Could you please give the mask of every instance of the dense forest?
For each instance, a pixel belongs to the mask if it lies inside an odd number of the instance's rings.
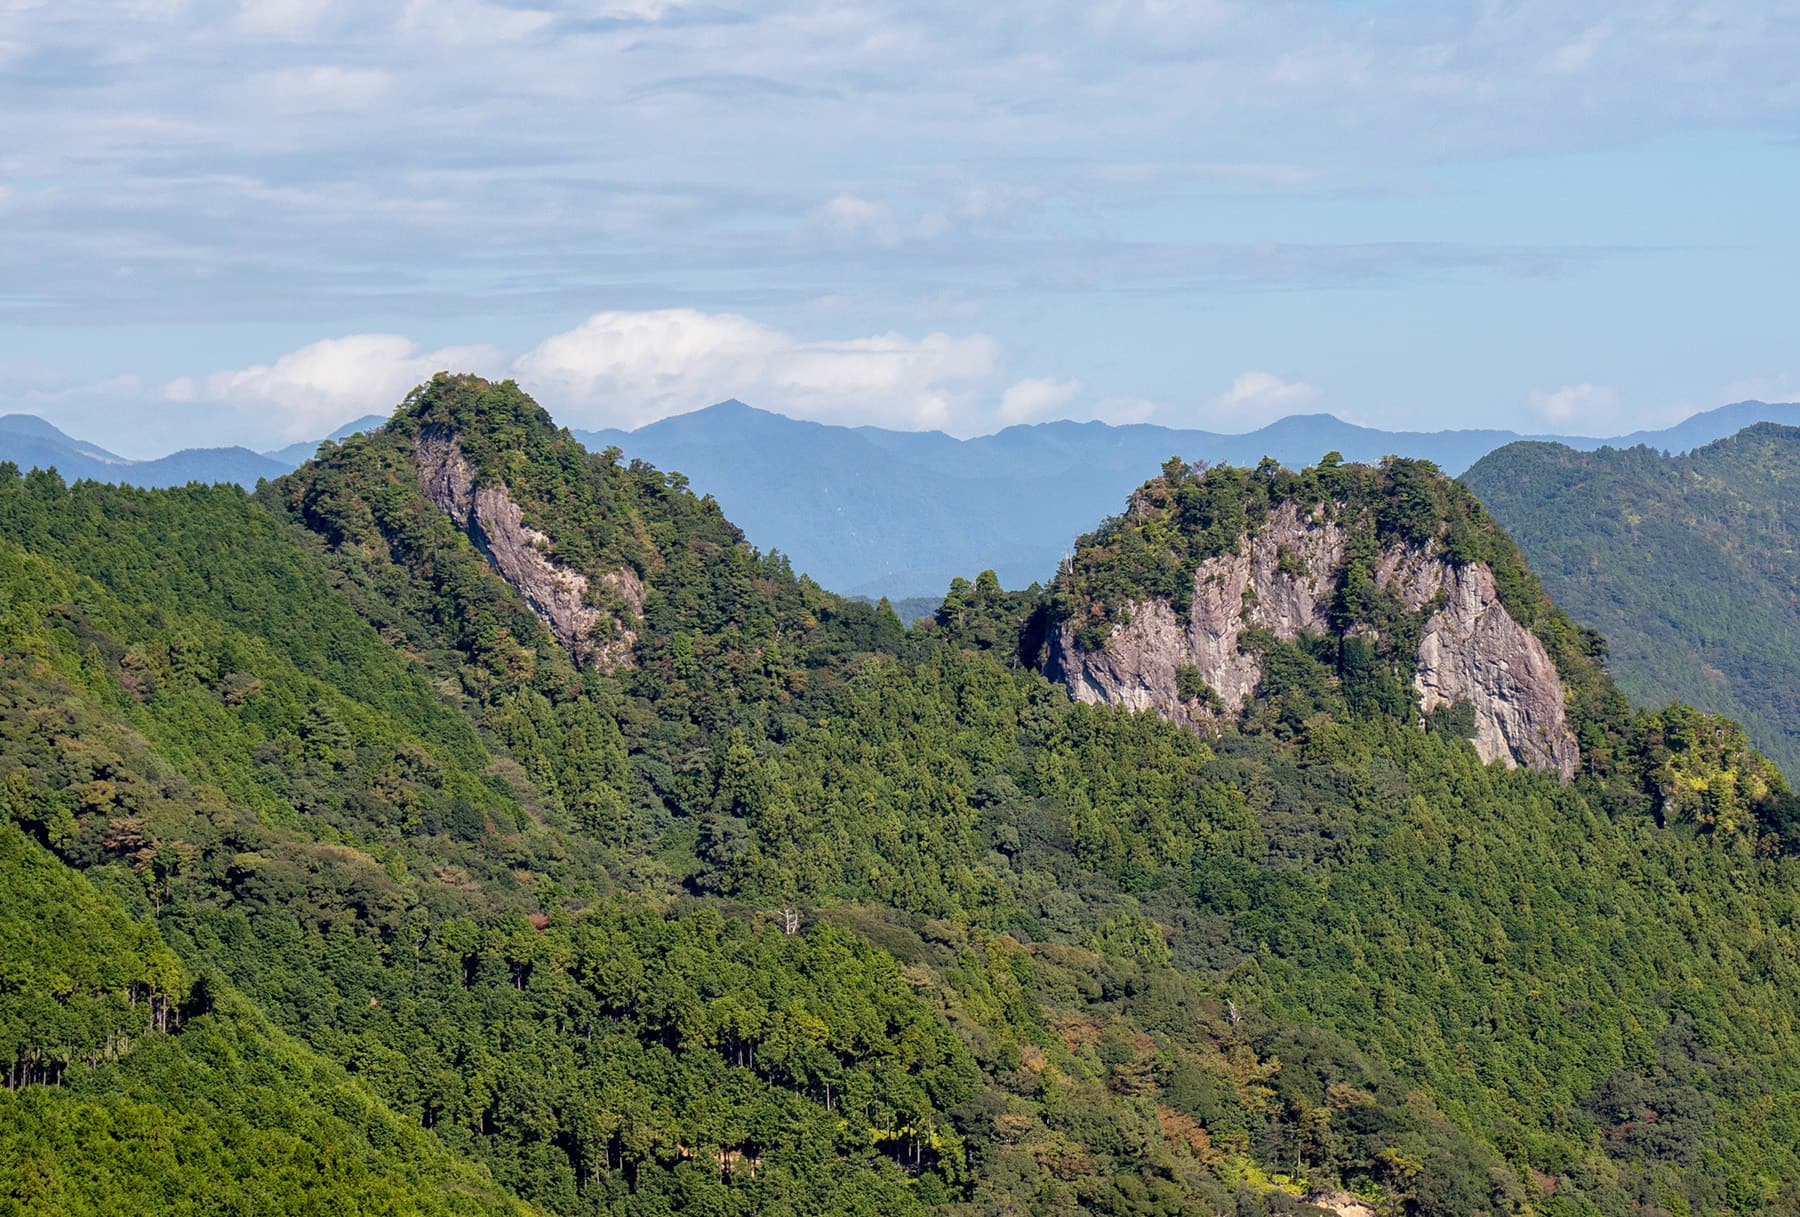
[[[1194,472],[1176,461],[1138,495],[1168,509],[1111,521],[1077,548],[1078,585],[1010,594],[989,573],[954,584],[936,613],[906,628],[889,608],[834,597],[761,552],[677,474],[580,446],[512,384],[440,376],[411,395],[385,429],[331,445],[295,474],[260,486],[144,491],[0,471],[0,1212],[1045,1215],[1320,1213],[1349,1193],[1383,1214],[1800,1214],[1800,802],[1733,723],[1678,706],[1633,713],[1603,672],[1598,638],[1572,625],[1468,494],[1424,464]],[[1045,620],[1125,601],[1236,541],[1272,495],[1320,499],[1496,566],[1507,597],[1568,670],[1585,760],[1575,780],[1483,763],[1450,723],[1422,724],[1403,680],[1372,687],[1344,638],[1267,643],[1262,687],[1214,736],[1069,697],[1033,667]],[[499,488],[625,649],[613,663],[571,653],[498,569],[490,540],[433,504],[415,465],[422,437],[454,435],[480,487]],[[610,592],[628,570],[642,605]]]
[[[1498,450],[1473,466],[1463,478],[1518,542],[1560,605],[1608,637],[1616,679],[1634,701],[1655,706],[1678,700],[1741,720],[1753,740],[1790,773],[1800,772],[1800,570],[1794,559],[1800,534],[1800,429],[1762,422],[1677,457],[1645,446],[1582,453],[1553,443],[1517,443]]]

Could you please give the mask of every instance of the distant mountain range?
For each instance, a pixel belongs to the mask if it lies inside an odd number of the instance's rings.
[[[1253,464],[1266,455],[1298,468],[1335,449],[1348,460],[1372,461],[1390,453],[1429,459],[1457,475],[1491,451],[1523,439],[1555,441],[1581,451],[1642,444],[1680,454],[1760,422],[1800,423],[1800,405],[1746,401],[1698,414],[1671,428],[1604,439],[1520,434],[1502,429],[1408,432],[1364,428],[1324,414],[1287,417],[1251,433],[1234,435],[1156,426],[1061,421],[1010,427],[992,435],[960,440],[940,432],[906,432],[796,420],[733,400],[629,430],[575,431],[594,451],[617,445],[625,454],[686,475],[695,491],[712,495],[757,546],[778,549],[825,587],[855,596],[940,597],[951,578],[992,568],[1007,587],[1047,580],[1073,539],[1121,508],[1127,495],[1172,455],[1218,463]],[[317,441],[261,453],[242,448],[192,449],[154,460],[131,461],[69,436],[37,417],[17,414],[0,417],[0,457],[24,468],[55,466],[64,476],[151,486],[223,481],[244,484],[290,472],[314,453]],[[371,414],[328,436],[336,440],[386,421]]]
[[[615,444],[629,456],[686,474],[695,490],[712,494],[758,546],[778,548],[822,585],[848,594],[899,597],[940,596],[952,577],[992,569],[1009,588],[1048,579],[1073,538],[1122,508],[1127,495],[1172,455],[1217,463],[1254,464],[1266,455],[1298,468],[1335,449],[1350,461],[1374,461],[1389,453],[1429,459],[1454,476],[1496,448],[1524,439],[1549,439],[1579,450],[1638,445],[1682,453],[1762,421],[1800,423],[1800,405],[1742,402],[1698,414],[1671,428],[1606,439],[1530,436],[1499,430],[1396,432],[1357,426],[1325,414],[1287,417],[1249,434],[1231,435],[1154,426],[1061,421],[1011,427],[992,435],[962,441],[939,432],[904,432],[806,422],[730,401],[628,431],[576,431],[575,435],[594,451]]]
[[[273,478],[292,471],[314,454],[322,440],[297,443],[274,451],[260,453],[244,447],[199,448],[182,450],[160,458],[138,460],[122,457],[94,444],[71,437],[47,421],[33,415],[16,413],[0,416],[0,461],[9,461],[22,468],[55,468],[68,482],[84,479],[149,487],[180,486],[190,482],[235,483],[251,488],[261,478]],[[382,425],[386,417],[369,415],[339,428],[326,438],[335,440]]]

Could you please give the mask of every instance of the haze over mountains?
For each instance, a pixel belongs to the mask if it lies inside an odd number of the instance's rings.
[[[239,446],[185,449],[160,458],[137,460],[120,456],[97,445],[70,436],[40,417],[14,412],[0,417],[0,460],[12,461],[22,469],[55,467],[67,481],[87,479],[153,488],[184,485],[190,482],[238,484],[250,488],[260,479],[282,476],[312,456],[322,440],[305,441],[264,453]],[[386,418],[371,414],[342,426],[325,438],[336,440],[381,425]]]
[[[711,494],[759,545],[779,550],[823,586],[846,594],[893,598],[939,597],[952,578],[991,568],[1009,588],[1048,580],[1073,537],[1119,509],[1127,493],[1169,457],[1251,465],[1268,455],[1297,468],[1334,449],[1351,461],[1373,461],[1391,453],[1427,459],[1456,476],[1486,454],[1521,439],[1553,440],[1580,451],[1643,444],[1677,453],[1720,439],[1756,422],[1800,423],[1800,406],[1746,401],[1697,414],[1673,427],[1610,438],[1523,436],[1507,430],[1390,431],[1347,423],[1327,414],[1295,415],[1241,435],[1140,424],[1058,421],[1017,426],[963,441],[943,433],[842,426],[794,419],[732,400],[629,430],[574,431],[593,450],[619,446],[627,456],[682,473],[698,493]],[[318,448],[315,440],[260,454],[244,448],[192,449],[154,460],[132,461],[70,436],[30,414],[0,416],[0,457],[24,468],[55,466],[68,481],[84,478],[153,487],[199,482],[234,482],[245,486],[292,471]],[[328,438],[339,439],[385,421],[372,414],[341,427]]]
[[[1533,436],[1498,430],[1401,432],[1358,426],[1325,414],[1291,416],[1241,436],[1157,426],[1061,421],[1011,427],[994,434],[961,441],[940,432],[905,432],[800,421],[731,401],[629,431],[576,431],[592,450],[615,445],[631,456],[686,474],[697,492],[712,494],[757,543],[778,548],[823,585],[843,593],[896,598],[941,595],[950,578],[992,568],[1008,588],[1049,580],[1072,539],[1121,508],[1128,493],[1170,457],[1251,466],[1267,455],[1298,469],[1334,449],[1350,461],[1374,461],[1391,453],[1430,460],[1454,477],[1494,449],[1524,438],[1554,439],[1579,450],[1643,444],[1679,452],[1721,438],[1757,421],[1800,422],[1800,405],[1742,402],[1701,413],[1663,431],[1641,431],[1612,439]]]

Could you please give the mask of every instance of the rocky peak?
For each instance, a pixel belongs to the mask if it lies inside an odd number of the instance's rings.
[[[502,483],[483,483],[463,451],[459,435],[440,426],[426,425],[416,432],[411,453],[425,497],[457,523],[502,578],[517,590],[578,664],[590,664],[603,671],[630,664],[637,624],[646,603],[643,585],[635,571],[626,566],[600,575],[596,585],[588,576],[549,557],[549,537],[525,524],[522,511]]]
[[[1573,775],[1580,755],[1566,712],[1563,680],[1545,644],[1508,610],[1491,565],[1474,556],[1492,528],[1435,470],[1409,462],[1404,469],[1326,466],[1300,475],[1270,469],[1185,471],[1174,465],[1133,496],[1127,513],[1087,539],[1058,580],[1059,623],[1050,635],[1045,669],[1078,699],[1153,711],[1204,732],[1215,729],[1257,690],[1264,676],[1259,640],[1290,642],[1307,637],[1364,639],[1408,671],[1420,713],[1465,705],[1473,717],[1472,742],[1483,759]]]

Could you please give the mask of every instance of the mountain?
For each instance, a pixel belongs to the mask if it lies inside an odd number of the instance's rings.
[[[0,461],[10,461],[22,470],[55,468],[66,480],[95,480],[156,488],[198,483],[233,483],[249,488],[262,479],[277,477],[290,471],[313,454],[323,440],[297,444],[265,454],[241,447],[185,449],[156,459],[136,460],[121,457],[97,446],[71,437],[37,416],[16,413],[0,416]],[[344,426],[327,438],[334,440],[381,425],[386,419],[371,415]]]
[[[1619,684],[1641,705],[1679,700],[1740,719],[1754,741],[1790,773],[1800,773],[1800,569],[1800,429],[1763,422],[1680,456],[1641,446],[1578,452],[1557,444],[1520,443],[1497,450],[1472,467],[1463,478],[1517,541],[1555,598],[1579,619],[1606,634]]]
[[[1800,958],[1800,802],[1733,724],[1681,707],[1634,712],[1605,675],[1598,636],[1570,624],[1469,493],[1417,462],[1250,470],[1169,465],[1084,538],[1048,592],[1006,592],[991,571],[963,581],[915,628],[796,575],[672,472],[582,445],[514,385],[443,375],[412,392],[391,419],[249,493],[228,484],[151,490],[8,472],[0,493],[0,1204],[26,1212],[189,1212],[223,1204],[274,1211],[600,1214],[1205,1215],[1381,1211],[1419,1215],[1793,1212],[1800,1203]],[[1191,648],[1199,635],[1146,627],[1193,616],[1238,563],[1255,573],[1237,592],[1230,670],[1173,658],[1174,703],[1138,693],[1070,698],[1074,672],[1135,638]],[[1562,723],[1497,671],[1536,663],[1533,689],[1560,684]],[[1322,626],[1278,611],[1332,584]]]
[[[1426,459],[1456,474],[1489,452],[1524,437],[1505,431],[1390,432],[1348,424],[1328,415],[1291,416],[1242,436],[1146,425],[1054,422],[1010,427],[992,435],[960,441],[938,432],[901,432],[798,421],[732,401],[628,431],[576,432],[596,451],[613,445],[661,467],[684,472],[695,491],[713,495],[750,534],[788,555],[799,569],[840,592],[896,598],[940,594],[951,576],[989,568],[1009,587],[1048,581],[1072,538],[1106,515],[1170,455],[1252,467],[1265,455],[1297,468],[1334,449],[1349,460],[1370,462],[1390,454]],[[1697,415],[1669,431],[1637,433],[1627,441],[1684,452],[1759,420],[1800,422],[1800,406],[1746,402]],[[1603,440],[1564,439],[1578,450],[1599,447]]]
[[[332,432],[323,440],[301,441],[282,448],[261,453],[264,457],[284,467],[283,472],[290,471],[313,457],[322,443],[329,441],[341,441],[353,435],[377,429],[387,422],[386,416],[371,414],[352,421]]]
[[[1072,538],[1106,515],[1170,455],[1253,467],[1266,454],[1295,467],[1335,449],[1348,460],[1373,461],[1390,454],[1426,459],[1455,474],[1485,454],[1524,437],[1505,431],[1393,432],[1358,426],[1324,414],[1287,417],[1244,436],[1146,425],[1058,422],[1013,426],[992,435],[961,441],[938,432],[903,432],[793,420],[733,400],[629,431],[576,431],[575,437],[596,452],[614,446],[660,468],[682,472],[695,492],[714,496],[733,520],[823,585],[846,594],[895,599],[938,598],[954,576],[991,568],[1008,587],[1048,581]],[[74,439],[32,415],[0,417],[0,457],[24,469],[56,467],[69,481],[85,478],[148,486],[231,481],[246,487],[289,471],[311,457],[323,441],[307,441],[258,455],[243,449],[194,449],[151,461],[130,461]],[[1610,442],[1686,451],[1758,421],[1800,422],[1800,406],[1744,402],[1696,415],[1667,431],[1641,432]],[[381,426],[386,419],[370,414],[332,432],[332,442]],[[1590,451],[1609,440],[1533,436]]]
[[[1392,457],[1377,468],[1332,461],[1296,475],[1268,461],[1252,472],[1228,465],[1199,469],[1171,459],[1161,476],[1134,493],[1129,510],[1081,541],[1050,589],[1056,627],[1048,639],[1044,667],[1080,701],[1145,708],[1205,731],[1237,714],[1255,694],[1305,671],[1315,685],[1331,673],[1347,705],[1458,725],[1483,761],[1534,767],[1572,778],[1581,759],[1576,727],[1616,717],[1599,664],[1599,636],[1578,631],[1538,585],[1510,540],[1487,519],[1471,495],[1424,462]]]

